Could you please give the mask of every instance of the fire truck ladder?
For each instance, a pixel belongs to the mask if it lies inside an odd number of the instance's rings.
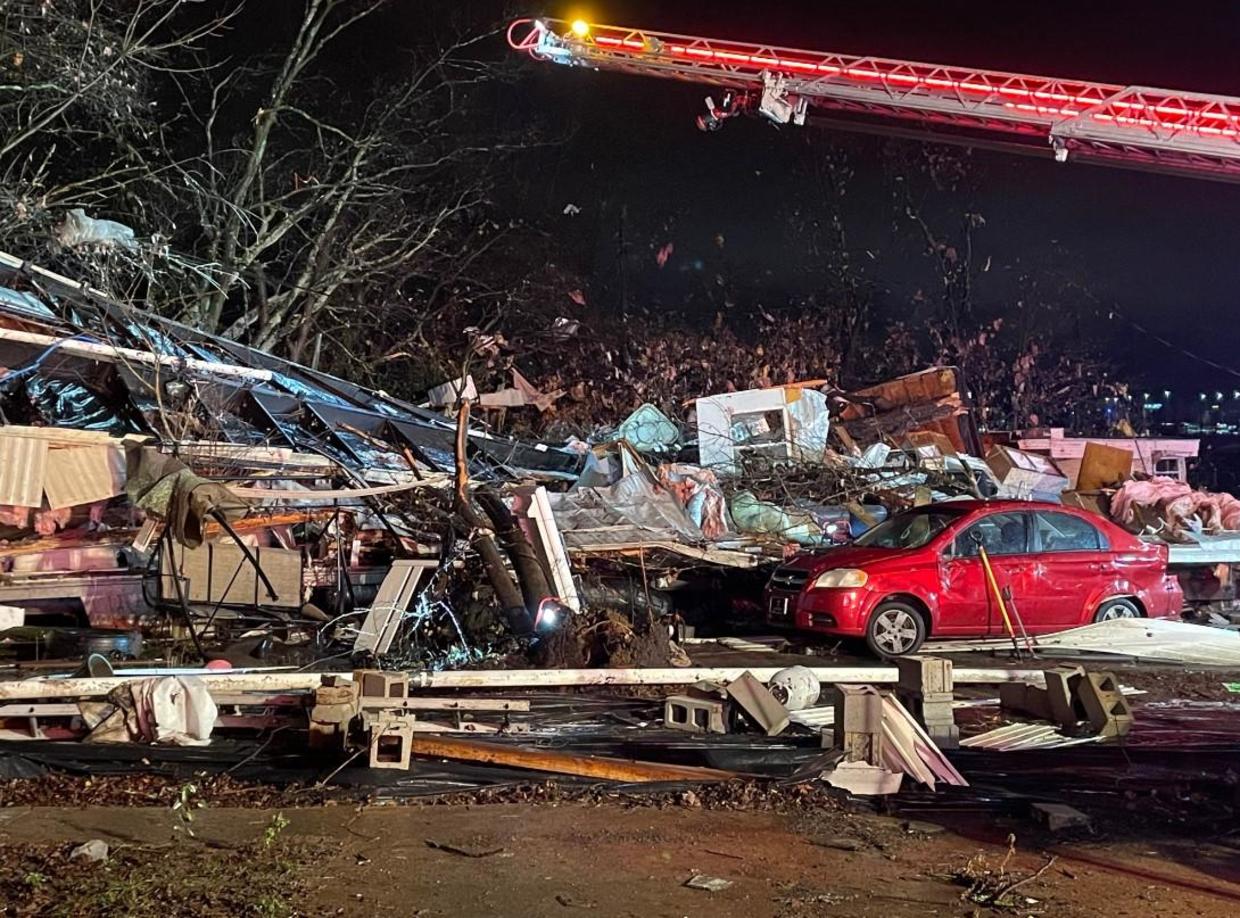
[[[849,127],[883,129],[894,121],[914,121],[938,133],[985,139],[998,134],[1052,153],[1057,162],[1080,159],[1230,181],[1240,181],[1240,98],[1142,87],[1115,85],[775,47],[552,19],[524,19],[513,22],[507,31],[510,46],[541,61],[714,85],[723,93],[719,103],[707,96],[707,111],[697,119],[700,128],[713,131],[734,115],[757,113],[779,124],[804,124],[809,107],[843,112]]]

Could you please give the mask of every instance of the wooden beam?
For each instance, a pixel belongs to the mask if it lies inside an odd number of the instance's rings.
[[[481,762],[546,772],[633,783],[672,781],[722,782],[738,777],[735,773],[714,769],[572,754],[557,750],[525,748],[503,744],[438,736],[414,736],[409,745],[412,755],[462,761]]]
[[[497,712],[529,712],[531,703],[527,700],[456,698],[430,698],[409,697],[400,699],[382,698],[362,698],[361,707],[386,710],[405,710]]]
[[[411,688],[448,689],[483,688],[493,689],[536,688],[572,686],[647,685],[683,686],[705,681],[728,683],[748,671],[762,683],[786,667],[692,667],[688,668],[552,669],[409,672]],[[134,678],[148,678],[158,672],[146,671],[140,676],[69,679],[34,679],[0,682],[0,700],[92,697],[104,694]],[[318,687],[324,674],[291,672],[232,674],[203,671],[171,671],[170,675],[194,675],[212,692],[269,692],[307,691]],[[809,667],[817,680],[829,684],[895,684],[899,677],[895,666]],[[1044,684],[1043,670],[999,668],[955,668],[955,684],[999,684],[1009,682]],[[335,674],[339,678],[350,679],[350,674]]]
[[[414,688],[443,689],[484,688],[492,689],[624,685],[689,685],[704,681],[728,683],[748,672],[761,682],[767,682],[786,666],[748,667],[726,667],[518,670],[452,671],[410,672],[410,686]],[[898,682],[898,670],[892,666],[876,665],[872,666],[854,666],[808,667],[820,682],[831,684],[893,684]],[[996,668],[954,669],[955,683],[996,684],[1010,682],[1044,683],[1042,670]]]

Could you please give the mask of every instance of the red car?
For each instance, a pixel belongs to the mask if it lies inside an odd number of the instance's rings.
[[[842,637],[863,637],[872,652],[887,658],[915,652],[927,637],[1006,636],[1002,615],[986,577],[978,547],[985,547],[999,588],[1010,588],[1013,603],[1028,634],[1042,634],[1114,618],[1171,616],[1181,612],[1183,595],[1175,577],[1167,572],[1167,547],[1143,542],[1101,516],[1055,504],[973,500],[933,504],[896,515],[867,532],[849,546],[801,554],[776,570],[764,594],[768,623]]]

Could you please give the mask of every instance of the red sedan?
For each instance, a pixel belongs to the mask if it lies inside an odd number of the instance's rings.
[[[1105,619],[1174,616],[1182,609],[1182,593],[1176,578],[1167,572],[1167,547],[1143,542],[1101,516],[1059,505],[1016,501],[954,501],[927,506],[899,514],[873,528],[849,546],[801,554],[774,572],[765,595],[768,623],[842,637],[863,637],[872,652],[887,658],[915,652],[928,637],[1006,636],[1002,615],[983,568],[980,549],[984,547],[1000,589],[1010,588],[1013,603],[1028,634],[1050,633]]]

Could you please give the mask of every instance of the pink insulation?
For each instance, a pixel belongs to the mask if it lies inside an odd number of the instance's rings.
[[[1187,533],[1195,531],[1213,532],[1240,531],[1240,501],[1232,495],[1193,490],[1186,483],[1168,478],[1156,477],[1145,480],[1131,480],[1124,483],[1111,500],[1111,516],[1130,530],[1137,531],[1150,527],[1160,530],[1160,534],[1176,540],[1185,538]]]

